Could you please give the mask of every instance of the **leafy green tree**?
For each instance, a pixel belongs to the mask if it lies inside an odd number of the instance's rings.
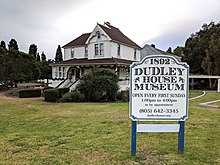
[[[46,56],[44,52],[44,50],[41,55],[41,59],[42,63],[44,61],[46,61]]]
[[[0,48],[6,49],[6,43],[3,41],[1,41]]]
[[[40,67],[39,65],[40,69],[40,77],[38,78],[43,79],[51,79],[52,77],[52,66],[51,68],[50,63],[53,63],[49,60],[47,61],[41,61],[40,63]]]
[[[220,73],[220,39],[220,23],[219,25],[219,31],[216,31],[211,37],[209,42],[209,46],[207,50],[206,48],[206,55],[203,60],[201,65],[204,70],[205,73],[209,75],[219,75]],[[214,88],[217,82],[217,80],[216,80],[213,82],[210,78],[209,81],[209,88],[212,89]]]
[[[105,69],[101,69],[95,68],[83,76],[76,88],[78,90],[83,94],[84,94],[86,100],[89,101],[111,101],[115,100],[117,92],[119,88],[118,83],[118,78],[111,70]]]
[[[1,47],[0,48],[0,84],[1,84],[3,88],[7,87],[7,83],[6,85],[7,79],[7,70],[8,72],[7,67],[7,58],[6,60],[7,54],[7,50]]]
[[[181,57],[184,57],[184,55],[183,51],[184,47],[178,46],[173,50],[173,51],[175,55],[177,55]]]
[[[213,22],[209,23],[211,24],[203,24],[202,29],[198,32],[192,35],[187,39],[185,43],[185,47],[183,51],[184,55],[184,61],[186,61],[190,66],[190,72],[196,74],[212,74],[210,75],[216,74],[220,74],[220,73],[214,72],[209,70],[215,66],[213,64],[211,68],[210,67],[206,67],[213,61],[219,61],[220,56],[212,56],[213,52],[217,50],[216,46],[211,46],[209,45],[213,43],[220,38],[219,32],[220,30],[219,24],[220,23],[216,24]],[[214,38],[212,37],[215,36]]]
[[[220,67],[219,69],[220,63],[220,22],[216,24],[213,22],[208,23],[210,24],[203,24],[203,25],[200,31],[193,34],[187,39],[185,43],[185,47],[183,48],[183,52],[184,56],[183,59],[189,64],[190,68],[190,72],[194,74],[201,74],[216,75],[220,75]],[[209,88],[212,89],[216,86],[217,81],[209,79]]]
[[[18,45],[16,40],[15,39],[11,39],[8,45],[8,48],[9,50],[12,49],[19,51]]]
[[[29,47],[29,51],[28,54],[33,55],[36,59],[37,57],[37,48],[38,50],[37,45],[33,44],[32,43]]]
[[[40,61],[40,57],[39,53],[37,53],[36,60],[39,61]]]
[[[55,62],[63,61],[63,57],[62,52],[60,45],[58,45],[58,47],[56,51],[55,60]]]

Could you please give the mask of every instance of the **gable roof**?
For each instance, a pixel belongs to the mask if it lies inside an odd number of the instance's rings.
[[[117,28],[111,25],[109,24],[111,23],[105,23],[106,26],[99,24],[97,24],[99,27],[103,29],[103,30],[112,40],[113,41],[127,45],[134,48],[142,50],[141,49],[141,47],[134,42],[125,35]],[[63,48],[73,47],[78,46],[82,46],[86,45],[86,41],[89,37],[92,34],[90,33],[85,33],[63,46]]]
[[[86,41],[90,35],[92,33],[86,33],[84,34],[83,34],[70,42],[63,46],[63,48],[65,48],[77,46],[84,46]]]
[[[61,66],[59,65],[64,66],[64,65],[73,66],[81,66],[79,65],[83,66],[98,65],[128,65],[128,66],[134,62],[134,61],[122,59],[116,58],[106,58],[94,59],[82,58],[80,59],[71,59],[50,64],[50,66]]]
[[[134,42],[125,35],[117,28],[111,25],[109,24],[111,23],[105,23],[106,26],[104,26],[100,24],[98,24],[105,32],[110,38],[114,41],[128,45],[137,49],[141,49],[141,47]]]
[[[179,61],[181,61],[181,57],[177,56],[178,55],[168,53],[162,50],[156,48],[147,44],[142,48],[141,53],[141,61],[145,56],[152,55],[168,55],[173,56]]]

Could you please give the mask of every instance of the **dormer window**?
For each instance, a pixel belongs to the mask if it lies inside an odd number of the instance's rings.
[[[98,30],[96,33],[97,39],[100,39],[101,37],[100,32]]]
[[[71,48],[71,58],[74,58],[74,48]]]

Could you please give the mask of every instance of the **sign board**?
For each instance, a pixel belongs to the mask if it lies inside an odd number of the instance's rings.
[[[158,120],[168,120],[185,121],[188,115],[188,66],[186,63],[177,61],[177,59],[172,56],[164,55],[150,55],[152,56],[147,56],[140,62],[133,63],[130,67],[130,117],[133,121]]]

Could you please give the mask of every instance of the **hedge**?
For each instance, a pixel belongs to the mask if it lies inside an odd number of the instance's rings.
[[[45,101],[51,102],[55,102],[59,100],[62,96],[69,92],[69,88],[48,88],[50,89],[45,89],[44,91],[44,95]]]
[[[44,91],[44,97],[45,101],[51,102],[55,102],[58,101],[59,97],[60,99],[60,94],[58,90],[59,89],[48,89]]]
[[[19,97],[22,98],[39,97],[41,96],[41,89],[20,89],[18,92]]]
[[[63,102],[81,102],[85,101],[85,96],[79,92],[75,91],[74,91],[72,92],[71,92],[64,94],[60,100],[58,101]]]

